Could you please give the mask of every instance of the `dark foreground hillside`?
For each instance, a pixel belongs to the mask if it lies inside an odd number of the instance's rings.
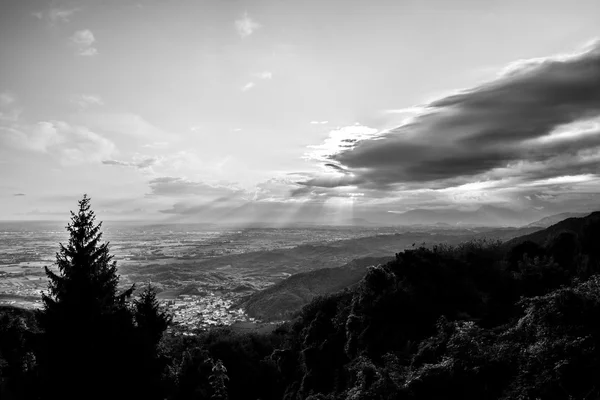
[[[444,245],[406,250],[387,263],[369,267],[365,276],[356,285],[331,295],[319,296],[303,308],[297,318],[280,326],[269,334],[238,334],[229,329],[219,329],[190,336],[163,335],[157,350],[161,357],[161,369],[155,383],[165,399],[175,399],[497,399],[600,399],[600,213],[594,213],[584,218],[571,219],[508,244],[482,240],[451,246]],[[2,312],[0,330],[0,365],[3,381],[2,398],[43,398],[44,383],[39,381],[35,347],[29,338],[44,334],[31,316],[10,310]],[[111,379],[105,381],[105,392],[119,393],[118,385]],[[89,332],[80,331],[81,338],[88,338]]]

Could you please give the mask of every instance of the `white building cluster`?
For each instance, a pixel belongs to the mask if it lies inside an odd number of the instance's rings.
[[[208,296],[182,295],[173,300],[165,300],[162,303],[173,316],[173,322],[181,327],[189,329],[205,329],[216,326],[227,326],[239,321],[255,321],[255,319],[247,316],[242,309],[232,309],[233,301],[210,293]]]

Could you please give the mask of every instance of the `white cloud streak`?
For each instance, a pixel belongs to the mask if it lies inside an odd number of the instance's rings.
[[[254,74],[254,76],[260,79],[266,80],[268,79],[272,79],[272,72],[270,71],[265,71]]]
[[[241,89],[241,91],[245,92],[251,89],[255,86],[255,83],[253,82],[248,82],[248,83],[244,85]]]
[[[79,9],[77,8],[65,9],[67,8],[51,8],[50,10],[42,12],[42,11],[32,13],[38,19],[47,21],[51,26],[55,26],[59,23],[66,23],[70,22],[71,18]]]
[[[91,106],[100,106],[104,105],[104,102],[100,96],[96,95],[85,94],[81,94],[73,98],[72,102],[82,109],[86,109]]]

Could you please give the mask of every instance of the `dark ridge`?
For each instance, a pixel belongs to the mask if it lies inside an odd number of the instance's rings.
[[[291,317],[317,296],[329,294],[354,286],[365,276],[368,266],[377,265],[391,261],[393,257],[368,257],[354,260],[340,267],[325,268],[296,274],[266,289],[254,294],[237,306],[243,307],[250,316],[266,321],[281,320]]]
[[[589,215],[589,213],[576,213],[567,212],[553,215],[552,215],[531,223],[524,227],[535,227],[546,228],[569,218],[580,218]]]
[[[562,232],[569,231],[581,236],[583,235],[584,228],[591,223],[595,223],[600,221],[600,211],[595,211],[584,217],[573,217],[565,219],[546,228],[532,233],[515,238],[506,242],[506,247],[509,248],[521,243],[529,241],[537,244],[541,246],[548,242],[553,237]]]

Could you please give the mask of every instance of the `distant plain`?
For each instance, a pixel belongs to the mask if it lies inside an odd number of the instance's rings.
[[[182,294],[203,295],[210,293],[229,298],[241,304],[243,300],[295,274],[326,268],[340,267],[354,260],[369,257],[388,257],[409,247],[441,243],[454,244],[475,238],[499,239],[504,240],[535,231],[537,227],[517,228],[471,228],[408,226],[384,227],[323,227],[271,228],[222,228],[198,224],[162,225],[143,226],[108,222],[103,225],[104,239],[110,242],[110,250],[118,264],[122,285],[151,283],[159,289],[159,299],[172,299]],[[0,301],[10,301],[28,307],[34,307],[41,291],[48,287],[43,266],[53,267],[54,259],[60,243],[66,243],[68,235],[61,222],[0,222]]]

